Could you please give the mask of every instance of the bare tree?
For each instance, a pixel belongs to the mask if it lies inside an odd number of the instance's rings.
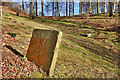
[[[30,3],[30,17],[31,15],[33,20],[34,18],[35,12],[34,8],[35,10],[35,2],[32,1],[34,0],[31,0]]]
[[[71,13],[71,4],[70,0],[69,1],[69,17]]]
[[[20,10],[22,6],[17,3],[13,3],[15,4],[14,11],[15,11],[17,16],[19,16],[19,13],[22,11]]]
[[[59,9],[61,13],[64,13],[63,16],[66,16],[66,2],[59,2]]]
[[[87,3],[87,7],[86,18],[89,23],[89,18],[90,8],[89,10],[90,5],[89,7],[90,3],[88,1]]]
[[[43,0],[41,0],[41,6],[42,10],[41,8],[42,12],[42,16],[44,16],[43,4]]]
[[[69,16],[72,14],[74,17],[74,5],[73,7],[74,3],[73,1],[75,0],[69,0]]]
[[[24,12],[24,0],[22,0],[22,9]]]
[[[30,15],[32,15],[32,12],[33,4],[34,3],[30,2]]]
[[[73,0],[69,0],[69,17],[71,14],[74,15],[74,8],[73,4],[74,4]]]
[[[53,7],[53,11],[52,15],[54,18],[54,0],[53,1],[52,5]]]
[[[0,5],[9,7],[13,7],[12,10],[15,11],[17,16],[19,16],[19,14],[21,11],[22,6],[16,2],[13,3],[9,2],[2,2]]]
[[[66,16],[68,16],[68,0],[66,0]]]
[[[84,4],[83,4],[85,8],[87,14],[88,8],[88,2],[84,2]]]
[[[72,11],[74,17],[74,0],[72,0],[73,4],[73,6]]]
[[[119,13],[119,16],[120,16],[120,0],[118,4],[118,13]],[[120,18],[120,17],[119,18]]]
[[[24,12],[25,10],[25,14],[29,12],[29,4],[30,6],[29,2],[25,2],[25,7],[26,5]]]
[[[38,16],[37,11],[38,7],[37,9],[37,0],[36,1],[36,16]]]
[[[120,0],[118,3],[118,10],[119,16],[118,14],[119,17],[118,23],[119,22],[118,24],[120,25]],[[120,33],[119,35],[120,31],[120,27],[119,25],[117,34],[120,40]],[[120,59],[118,63],[120,64]],[[117,74],[120,75],[120,72]],[[119,56],[120,56],[120,55],[119,54]],[[120,71],[120,68],[119,69]]]
[[[114,6],[114,2],[109,2],[109,16],[112,17],[114,15],[113,10]]]
[[[59,6],[59,2],[57,0],[57,10],[60,18],[60,16]]]
[[[115,12],[115,7],[116,3],[114,1],[113,3],[113,15]]]
[[[82,14],[83,10],[83,2],[79,2],[79,14]]]
[[[46,14],[49,15],[50,12],[51,14],[52,8],[52,2],[46,2],[45,7]]]
[[[96,4],[97,3],[93,2],[91,4],[91,10],[92,8],[91,13],[95,13],[96,5]]]
[[[91,13],[91,0],[90,0],[88,4],[88,12]]]
[[[32,3],[32,19],[36,18],[35,17],[35,1],[33,5]]]
[[[104,0],[104,12],[102,13],[105,13],[106,7],[106,0]]]
[[[91,6],[90,2],[86,2],[86,6],[85,4],[86,9],[86,13],[91,13]]]
[[[99,13],[99,0],[97,0],[97,13]]]

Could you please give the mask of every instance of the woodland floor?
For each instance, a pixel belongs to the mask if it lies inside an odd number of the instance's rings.
[[[80,16],[72,18],[64,18],[59,20],[57,19],[54,20],[50,19],[40,18],[36,18],[33,20],[28,17],[21,16],[17,16],[8,8],[3,8],[3,15],[1,20],[2,22],[2,31],[1,35],[2,39],[2,48],[0,48],[2,51],[2,74],[3,78],[14,78],[12,77],[19,78],[42,78],[49,77],[43,72],[39,72],[37,66],[33,63],[27,60],[26,56],[28,47],[29,45],[32,34],[32,31],[37,28],[40,29],[48,29],[61,30],[63,33],[63,35],[58,57],[53,78],[118,78],[118,67],[118,44],[119,40],[117,36],[118,35],[117,30],[118,24],[117,17],[108,18],[107,14],[102,14],[98,16],[90,16],[89,23],[84,17],[82,20]],[[81,36],[81,34],[92,34],[90,35],[92,36],[88,37]],[[16,34],[16,37],[11,37],[10,33],[12,33]],[[13,51],[9,50],[13,48]],[[17,53],[14,51],[18,51]]]

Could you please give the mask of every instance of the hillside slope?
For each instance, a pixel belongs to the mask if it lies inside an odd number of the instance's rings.
[[[13,77],[21,78],[34,77],[38,78],[43,77],[47,77],[45,73],[39,73],[36,66],[32,63],[28,61],[27,61],[26,57],[20,57],[16,55],[5,46],[5,45],[9,45],[10,46],[14,49],[18,51],[23,55],[26,56],[26,54],[32,34],[33,29],[37,28],[42,29],[51,29],[60,30],[63,32],[63,36],[61,44],[57,61],[53,78],[117,78],[118,76],[118,47],[118,43],[117,41],[118,37],[116,36],[116,32],[112,31],[106,30],[107,28],[98,28],[99,26],[92,25],[92,20],[96,22],[100,20],[99,17],[104,17],[99,15],[97,20],[92,19],[91,18],[89,24],[88,22],[87,24],[85,19],[79,19],[79,20],[75,18],[74,19],[54,20],[41,19],[37,18],[33,20],[27,17],[20,17],[5,11],[3,12],[2,25],[2,31],[3,37],[2,35],[3,44],[2,42],[3,47],[2,60],[2,68],[3,72],[2,74],[4,78]],[[16,37],[12,37],[7,33],[12,33],[16,34]],[[85,34],[92,34],[90,35],[92,36],[88,37],[83,36]],[[110,19],[103,19],[105,20],[101,23],[108,21]],[[111,26],[106,24],[109,28],[108,29],[112,27]],[[115,23],[110,24],[114,26]],[[113,19],[111,20],[116,20],[114,19]]]

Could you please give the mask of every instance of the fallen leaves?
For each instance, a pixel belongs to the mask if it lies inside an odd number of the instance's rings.
[[[19,59],[15,54],[14,57],[15,58],[17,59],[13,59],[12,56],[9,56],[9,59],[6,60],[3,56],[2,66],[3,64],[2,69],[3,73],[2,74],[4,78],[22,78],[20,77],[25,78],[26,77],[27,78],[30,74],[35,72],[36,70],[37,72],[37,67],[33,64],[29,64],[28,61],[24,61],[22,58],[21,60],[19,56]]]
[[[31,76],[31,75],[37,71],[37,66],[33,63],[29,61],[24,57],[25,58],[19,57],[20,56],[14,54],[12,51],[5,47],[6,44],[14,44],[11,46],[17,46],[16,48],[18,48],[18,49],[22,47],[20,46],[23,44],[28,42],[21,43],[23,42],[19,43],[18,41],[17,45],[16,44],[17,40],[16,39],[11,37],[11,36],[7,34],[9,31],[3,31],[3,35],[2,46],[3,46],[2,51],[2,77],[5,78],[27,78]],[[25,51],[23,46],[22,49],[23,47],[23,51]],[[19,45],[20,47],[18,47]]]

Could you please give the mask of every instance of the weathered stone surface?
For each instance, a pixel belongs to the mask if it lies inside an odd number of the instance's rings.
[[[37,29],[36,28],[33,32],[30,44],[28,49],[27,56],[28,60],[32,61],[33,62],[38,66],[42,66],[42,69],[48,74],[50,75],[48,76],[52,76],[53,74],[56,61],[58,53],[59,45],[61,41],[62,36],[62,32],[47,30]]]

